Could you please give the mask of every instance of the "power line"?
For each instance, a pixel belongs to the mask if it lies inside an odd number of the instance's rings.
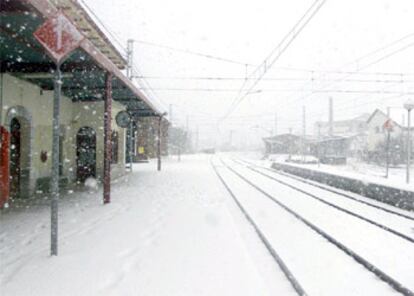
[[[372,94],[400,94],[404,92],[396,91],[372,90],[362,90],[340,89],[322,89],[320,90],[314,90],[313,93],[342,93],[355,94],[359,93]],[[156,88],[152,90],[161,91],[165,91],[200,92],[232,92],[237,91],[237,89],[215,88]],[[282,92],[301,91],[298,89],[261,89],[259,93],[264,92]],[[404,94],[410,95],[414,95],[414,92],[405,92]],[[147,90],[147,88],[139,88],[142,90]]]
[[[359,68],[358,71],[353,72],[353,71],[347,72],[349,73],[344,72],[345,75],[342,78],[342,80],[352,75],[360,73],[361,70],[365,69],[374,65],[400,52],[414,45],[414,41],[406,45],[373,61]],[[414,36],[414,33],[405,36],[389,43],[388,44],[370,52],[370,53],[366,54],[359,58],[354,61],[355,62],[365,59],[370,56],[393,46],[396,44],[401,43],[401,41],[408,39],[410,37]],[[304,100],[314,94],[315,92],[311,91],[311,93],[304,97],[298,98],[298,99],[294,101],[296,102],[300,100]],[[346,64],[339,68],[340,69],[350,64],[352,64],[352,62]],[[324,87],[330,86],[335,83],[331,83]],[[396,77],[399,73],[395,73]],[[305,83],[304,87],[307,84]],[[401,77],[402,73],[400,73]]]
[[[122,43],[117,37],[105,24],[90,7],[86,4],[84,0],[79,0],[79,1],[88,11],[95,19],[106,31],[118,45],[119,47],[119,49],[123,50],[123,52],[124,58],[125,58],[127,54],[127,50],[126,49]]]
[[[198,56],[205,58],[211,59],[234,64],[246,66],[257,66],[251,64],[242,62],[227,58],[220,57],[215,55],[208,54],[197,52],[190,50],[177,48],[170,46],[160,44],[141,40],[138,40],[134,39],[135,42],[146,45],[160,48],[167,49],[173,51],[180,52],[193,55]]]
[[[257,73],[260,75],[253,82],[241,96],[240,95],[243,90],[245,85],[248,80],[246,80],[239,92],[238,96],[234,100],[229,109],[222,119],[223,120],[229,116],[246,96],[248,95],[262,78],[291,44],[310,21],[323,5],[327,0],[316,0],[306,11],[303,15],[293,27],[283,38],[281,41],[271,52],[264,60],[252,73],[249,78],[253,76]]]
[[[82,5],[87,9],[89,13],[93,15],[96,20],[107,32],[112,38],[114,42],[116,42],[121,50],[123,50],[124,54],[124,59],[127,54],[128,50],[125,48],[123,44],[118,38],[109,28],[87,4],[83,0],[79,0]],[[156,101],[163,106],[164,110],[166,108],[164,103],[158,97],[153,91],[151,85],[144,79],[141,80],[146,84],[147,88],[151,91],[152,95],[150,95],[147,91],[146,95]],[[132,66],[132,70],[136,72],[137,73],[141,73],[138,69],[134,63]]]
[[[193,77],[189,76],[134,76],[134,78],[141,79],[166,80],[197,80],[220,81],[237,81],[244,80],[247,78],[241,77],[216,77],[212,76],[208,77],[194,76]],[[328,81],[329,82],[349,82],[372,83],[389,83],[414,82],[414,80],[410,80],[392,79],[323,79],[322,82]],[[312,78],[300,78],[278,77],[273,78],[262,78],[262,81],[314,81],[319,80]]]

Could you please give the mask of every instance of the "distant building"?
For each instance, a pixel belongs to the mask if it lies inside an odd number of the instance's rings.
[[[401,137],[403,133],[404,129],[403,127],[389,117],[385,113],[378,109],[376,109],[368,119],[367,122],[367,151],[373,151],[377,150],[379,143],[384,142],[387,136],[387,131],[384,127],[385,122],[388,120],[392,120],[393,128],[391,132],[391,137],[394,138]]]
[[[265,145],[265,155],[272,154],[299,154],[301,150],[301,137],[297,135],[291,134],[283,134],[275,136],[263,138]]]
[[[370,115],[366,113],[349,120],[334,121],[332,125],[333,129],[332,128],[333,132],[331,136],[337,136],[352,135],[364,133],[367,129],[367,121]],[[323,121],[319,121],[314,124],[314,134],[317,135],[319,134],[323,136],[329,136],[329,130],[330,123]]]
[[[368,125],[367,133],[366,156],[367,160],[381,163],[386,159],[387,135],[388,135],[387,130],[383,125],[389,120],[391,120],[392,128],[390,132],[390,150],[391,162],[395,164],[404,163],[406,159],[407,149],[407,143],[406,136],[407,128],[399,124],[377,108],[367,121],[367,127]],[[413,137],[411,139],[413,142]]]

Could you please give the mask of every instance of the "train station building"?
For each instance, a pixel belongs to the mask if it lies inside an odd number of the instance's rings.
[[[53,2],[42,0],[2,1],[1,10],[0,39],[1,46],[0,97],[0,134],[1,138],[0,157],[0,208],[10,199],[26,197],[38,192],[48,192],[52,171],[52,130],[55,65],[44,49],[32,34],[48,19],[61,12],[71,21],[84,37],[80,45],[65,61],[61,66],[62,76],[62,94],[60,103],[59,158],[59,177],[61,186],[85,181],[89,177],[103,180],[105,161],[109,161],[110,173],[115,178],[125,173],[126,157],[130,148],[135,155],[139,152],[138,141],[146,141],[137,135],[149,137],[149,126],[152,126],[153,137],[158,137],[156,126],[163,126],[161,137],[166,140],[168,131],[168,122],[162,109],[137,88],[123,73],[127,65],[124,57],[110,41],[77,1],[69,0],[61,0]],[[126,110],[133,120],[132,141],[127,136],[127,129],[119,127],[115,121],[115,117],[121,110]],[[144,118],[152,119],[155,124],[143,126],[135,123]],[[109,142],[105,150],[104,142],[105,138]],[[146,130],[139,130],[140,126]]]

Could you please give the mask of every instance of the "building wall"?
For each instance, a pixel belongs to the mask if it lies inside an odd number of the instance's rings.
[[[36,185],[36,181],[40,178],[47,178],[51,176],[52,126],[53,98],[53,91],[43,91],[37,86],[8,74],[2,74],[2,92],[1,125],[9,129],[11,117],[17,116],[23,122],[22,133],[22,139],[29,142],[22,145],[30,148],[22,151],[21,164],[28,164],[21,167],[30,175],[27,186],[28,192],[34,192]],[[72,102],[67,96],[62,96],[60,110],[60,118],[61,132],[64,136],[62,151],[64,163],[63,168],[63,176],[74,182],[76,178],[76,134],[81,127],[88,126],[95,129],[97,140],[97,177],[101,179],[103,168],[103,118],[104,102]],[[115,122],[115,114],[124,108],[121,104],[113,101],[112,112],[112,129],[118,131],[119,135],[118,164],[111,165],[114,178],[124,173],[125,131],[117,126]],[[47,162],[42,162],[40,156],[42,151],[47,153]]]
[[[365,132],[367,128],[367,126],[366,122],[358,120],[348,120],[346,121],[339,121],[333,122],[333,135],[342,135],[360,133]],[[318,135],[319,131],[322,136],[330,135],[329,134],[329,123],[327,122],[317,122],[314,126],[314,135]]]

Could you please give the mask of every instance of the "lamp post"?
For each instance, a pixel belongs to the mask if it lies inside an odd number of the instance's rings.
[[[317,122],[318,134],[317,150],[318,166],[319,169],[320,165],[320,160],[321,156],[320,152],[321,148],[321,127],[322,127],[320,122]]]
[[[414,108],[414,101],[410,100],[409,100],[404,104],[404,108],[407,110],[408,114],[407,136],[407,158],[406,177],[406,181],[408,185],[410,182],[410,172],[411,152],[411,148],[412,150],[411,141],[411,112]]]

